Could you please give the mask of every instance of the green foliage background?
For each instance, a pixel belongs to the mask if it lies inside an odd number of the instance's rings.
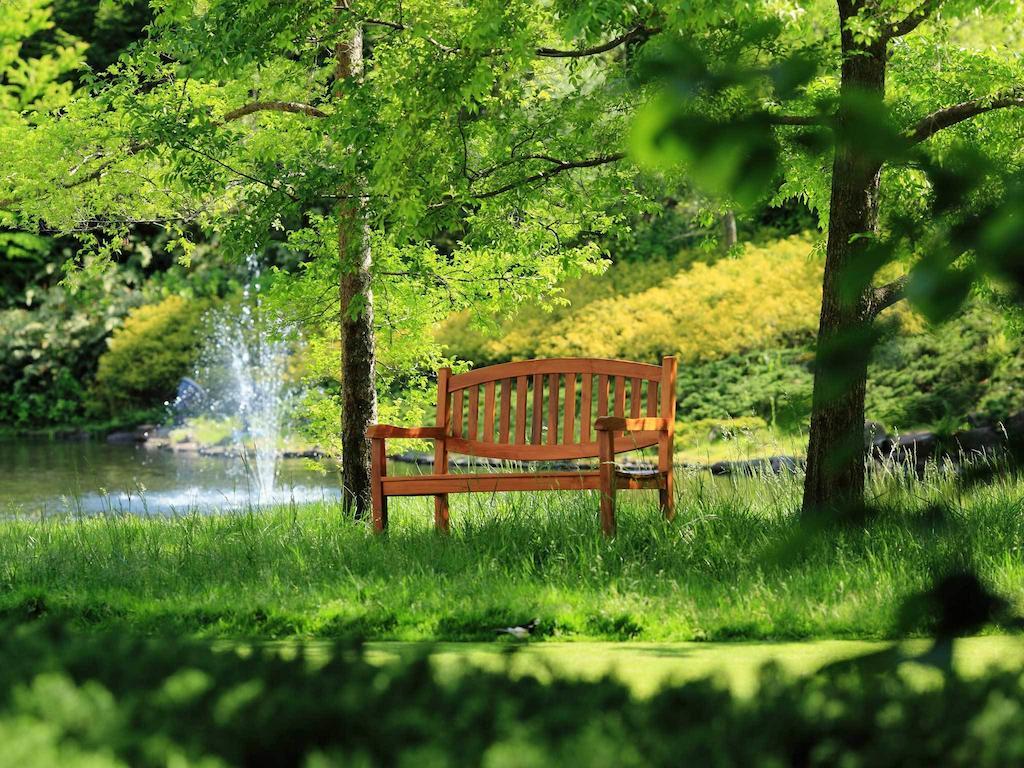
[[[662,353],[680,356],[678,407],[680,420],[748,429],[769,426],[791,433],[807,429],[813,373],[813,342],[820,296],[820,258],[813,238],[795,237],[746,245],[730,256],[714,250],[683,250],[670,258],[615,262],[603,275],[566,282],[561,303],[550,309],[530,307],[489,327],[464,315],[451,318],[438,332],[451,354],[479,365],[551,355],[613,357],[657,362]],[[877,347],[870,367],[867,416],[893,431],[925,427],[951,429],[966,426],[969,417],[994,422],[1024,410],[1024,389],[1019,386],[1024,359],[1018,331],[990,297],[979,293],[962,315],[951,322],[932,326],[903,306],[890,311],[894,324]]]

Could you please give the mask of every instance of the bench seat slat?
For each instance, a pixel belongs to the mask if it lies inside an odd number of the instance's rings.
[[[483,432],[482,439],[486,442],[494,442],[495,406],[495,381],[489,381],[484,384],[485,393],[484,416]]]
[[[528,380],[526,376],[519,376],[516,380],[516,415],[515,434],[513,442],[521,445],[526,443],[526,422],[528,395]]]
[[[511,405],[511,391],[513,379],[505,379],[501,381],[501,389],[499,429],[499,437],[498,442],[505,444],[509,443],[509,436]]]
[[[469,388],[467,436],[469,440],[476,440],[478,431],[479,391],[478,387]]]
[[[586,373],[582,375],[581,400],[580,442],[586,443],[591,441],[592,388],[593,378],[592,374]]]
[[[647,416],[653,417],[658,415],[659,397],[659,382],[653,381],[648,381]]]
[[[621,376],[616,376],[614,384],[615,389],[614,396],[614,415],[620,417],[625,417],[625,395],[626,393],[625,378]]]
[[[532,429],[531,442],[535,445],[540,445],[542,440],[543,410],[543,385],[544,377],[540,374],[533,374],[533,381]]]
[[[547,440],[547,445],[554,445],[558,443],[558,417],[559,409],[560,377],[558,373],[553,373],[548,375],[548,407]]]
[[[545,472],[425,475],[415,476],[386,476],[381,478],[385,496],[411,496],[444,493],[493,492],[536,490],[595,490],[599,488],[600,478],[597,469],[572,472]],[[658,488],[662,481],[659,475],[617,473],[617,486],[622,489]]]
[[[562,442],[567,443],[571,443],[576,442],[575,435],[576,401],[576,387],[577,373],[570,373],[565,375],[564,426],[562,437]]]

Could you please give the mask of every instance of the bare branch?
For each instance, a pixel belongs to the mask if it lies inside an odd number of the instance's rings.
[[[907,133],[910,143],[915,144],[925,141],[939,131],[984,113],[1000,109],[1014,107],[1024,107],[1024,95],[1020,91],[1001,96],[970,100],[935,111],[918,121]]]
[[[581,58],[600,54],[614,49],[633,40],[645,41],[662,30],[657,27],[647,27],[640,23],[634,28],[619,36],[597,45],[588,48],[571,50],[564,50],[542,47],[535,50],[538,57],[561,58]]]
[[[569,170],[596,167],[616,162],[625,158],[626,154],[622,152],[578,161],[560,162],[542,171],[487,191],[470,195],[475,199],[480,200],[497,196],[521,186],[544,180]]]
[[[904,275],[884,285],[870,288],[868,294],[867,306],[866,310],[870,319],[873,319],[884,310],[892,306],[905,298],[905,293],[909,275]]]
[[[225,113],[223,122],[229,122],[257,112],[266,111],[272,111],[307,115],[311,117],[324,118],[328,116],[325,112],[313,106],[296,102],[278,101],[256,101]]]
[[[768,122],[774,125],[785,126],[825,126],[826,122],[823,117],[816,115],[811,115],[807,116],[801,115],[768,114]]]
[[[534,52],[537,57],[558,58],[580,58],[597,55],[614,49],[624,44],[634,41],[643,41],[660,32],[660,28],[639,24],[628,31],[603,43],[583,49],[559,49],[547,47],[537,47]],[[346,3],[335,7],[336,10],[352,14],[363,24],[383,27],[397,31],[412,31],[413,25],[379,18],[363,17],[356,15]],[[428,35],[424,35],[423,39],[445,53],[451,54],[459,51],[461,47],[447,45]]]
[[[883,39],[887,41],[907,35],[915,29],[935,12],[941,4],[943,0],[924,0],[919,6],[900,21],[890,24],[883,34]]]

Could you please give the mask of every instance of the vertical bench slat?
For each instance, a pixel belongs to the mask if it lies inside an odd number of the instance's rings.
[[[499,426],[499,443],[505,444],[509,442],[509,438],[510,416],[512,379],[503,379],[501,382],[501,406]]]
[[[461,437],[462,433],[463,413],[463,404],[464,390],[456,390],[453,396],[453,408],[451,416],[452,422],[451,434],[456,437]]]
[[[516,380],[516,417],[514,442],[517,444],[526,444],[526,414],[528,398],[527,385],[528,380],[526,376],[519,376]]]
[[[583,374],[582,380],[581,397],[581,413],[580,436],[580,442],[585,444],[591,442],[592,388],[593,374]]]
[[[609,416],[608,408],[609,390],[609,383],[608,376],[604,374],[600,374],[598,378],[598,396],[597,417]]]
[[[654,380],[648,380],[648,386],[647,409],[647,416],[652,417],[657,417],[658,413],[659,399],[659,383]]]
[[[543,408],[543,384],[544,378],[542,374],[533,374],[533,381],[532,431],[531,442],[536,445],[541,444],[542,440]]]
[[[548,374],[548,427],[547,444],[553,445],[558,443],[558,419],[560,386],[559,373]]]
[[[631,418],[639,418],[642,412],[642,379],[635,377],[631,381]]]
[[[440,368],[438,372],[438,389],[436,419],[435,425],[442,428],[442,434],[448,434],[451,422],[449,387],[451,372],[449,368]],[[440,531],[447,532],[449,528],[449,515],[448,494],[434,494],[435,528]],[[442,439],[433,441],[435,448],[433,470],[433,474],[448,474],[448,445],[446,440]]]
[[[475,385],[469,388],[467,436],[468,440],[476,440],[478,432],[479,388]]]
[[[576,391],[577,374],[573,372],[565,375],[566,382],[565,391],[564,420],[563,443],[568,444],[575,443]]]
[[[484,420],[482,441],[487,442],[494,442],[494,436],[495,398],[495,381],[489,381],[484,384],[485,391]]]
[[[621,376],[615,376],[614,410],[614,417],[625,417],[625,378]]]

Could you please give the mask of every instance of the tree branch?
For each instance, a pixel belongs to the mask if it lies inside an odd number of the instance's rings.
[[[516,188],[552,177],[569,170],[576,169],[596,167],[616,162],[626,157],[625,153],[620,152],[579,161],[560,162],[547,169],[504,185],[484,192],[471,195],[474,199],[481,200],[497,196]]]
[[[76,176],[77,171],[81,168],[81,163],[70,171],[67,178],[61,180],[57,186],[61,189],[69,190],[98,179],[112,166],[127,156],[131,156],[147,148],[148,144],[137,142],[132,142],[117,155],[111,157],[101,154],[97,154],[92,159],[107,158],[87,173],[81,176]],[[23,196],[16,195],[10,198],[0,199],[0,209],[6,209],[18,204],[23,200]]]
[[[907,133],[910,143],[915,144],[925,141],[939,131],[984,113],[1000,109],[1014,107],[1024,107],[1024,94],[1017,92],[1001,96],[970,100],[935,111],[918,121]]]
[[[581,58],[600,54],[611,50],[634,40],[646,40],[662,30],[657,27],[647,27],[640,23],[634,28],[619,36],[597,45],[588,48],[571,50],[563,50],[544,47],[537,48],[535,53],[538,57],[561,58]]]
[[[883,38],[887,41],[907,35],[915,29],[935,12],[941,4],[943,0],[923,0],[920,6],[905,17],[900,21],[890,24],[883,34]]]
[[[538,57],[557,58],[581,58],[601,54],[633,41],[643,41],[660,32],[661,28],[639,24],[628,31],[603,43],[583,49],[559,49],[547,47],[537,47],[533,53]],[[356,16],[360,22],[369,25],[379,26],[398,31],[412,31],[413,25],[377,18]],[[457,53],[461,46],[449,46],[425,34],[422,38],[446,54]],[[335,7],[334,9],[355,15],[351,8],[346,3]]]
[[[816,115],[810,115],[808,116],[798,115],[767,114],[767,118],[769,123],[773,125],[788,126],[822,126],[826,124],[824,119],[820,116]]]
[[[307,115],[311,117],[324,118],[328,116],[325,112],[313,106],[296,102],[278,101],[256,101],[225,113],[223,122],[229,122],[257,112],[266,111],[272,111]]]
[[[870,288],[868,296],[867,312],[870,319],[877,317],[881,312],[899,302],[904,298],[909,275],[904,275],[886,284]]]

